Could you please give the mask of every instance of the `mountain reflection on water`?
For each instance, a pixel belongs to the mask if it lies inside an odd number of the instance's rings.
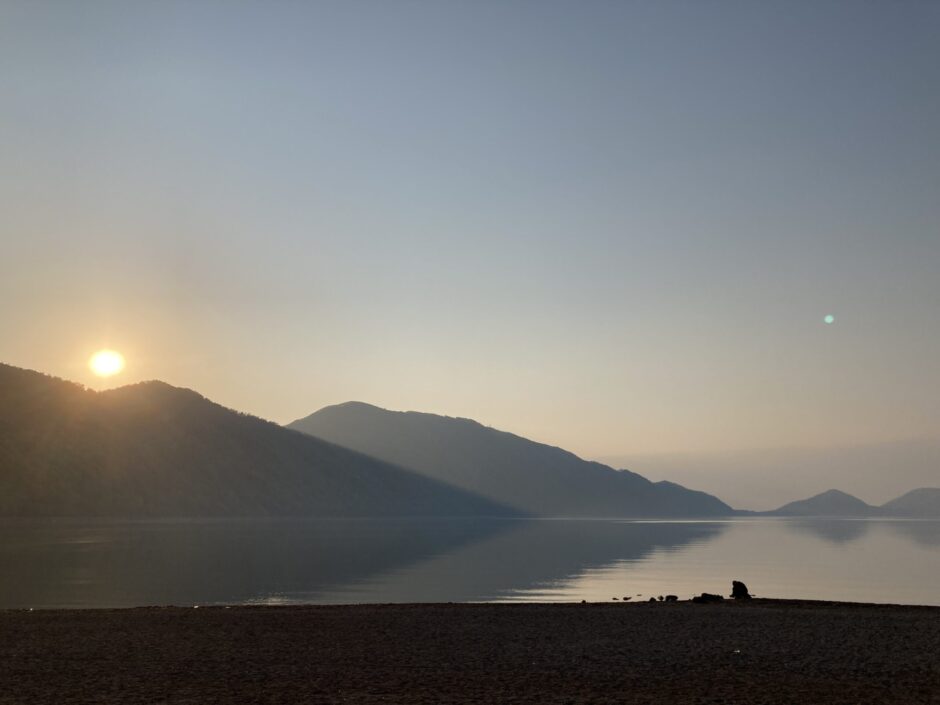
[[[785,520],[785,526],[795,531],[806,533],[836,544],[845,544],[860,539],[870,530],[872,522],[867,520],[822,518],[793,518]]]
[[[940,522],[748,518],[714,521],[389,519],[375,520],[197,520],[133,522],[64,520],[0,522],[0,607],[116,607],[167,604],[256,604],[542,600],[559,601],[634,599],[671,593],[684,599],[701,591],[728,592],[731,579],[743,579],[758,596],[940,604],[934,585],[940,583]]]

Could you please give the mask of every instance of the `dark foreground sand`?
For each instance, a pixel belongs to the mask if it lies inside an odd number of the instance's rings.
[[[717,703],[801,703],[940,703],[940,608],[906,607],[755,600],[751,604],[419,605],[235,608],[151,608],[127,610],[0,612],[0,703]]]

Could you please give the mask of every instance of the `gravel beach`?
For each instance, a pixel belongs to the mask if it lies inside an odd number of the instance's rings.
[[[0,703],[713,703],[717,704],[940,703],[940,608],[754,599],[746,604],[637,603],[585,604],[456,604],[271,607],[147,608],[116,610],[0,611]]]

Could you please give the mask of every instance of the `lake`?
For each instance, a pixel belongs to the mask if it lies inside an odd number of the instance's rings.
[[[124,607],[148,605],[267,604],[486,601],[608,601],[615,597],[639,600],[672,593],[683,599],[702,592],[729,593],[731,579],[742,579],[756,596],[940,605],[940,521],[744,518],[712,521],[383,519],[379,520],[177,520],[170,521],[0,520],[0,608]]]

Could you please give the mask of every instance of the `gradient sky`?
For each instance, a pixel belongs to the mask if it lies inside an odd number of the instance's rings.
[[[592,457],[708,453],[768,447],[835,448],[940,436],[940,4],[923,2],[286,2],[3,2],[0,9],[0,360],[102,387],[155,378],[195,389],[219,402],[281,423],[349,399],[473,418]],[[128,370],[104,383],[87,371],[87,356],[105,345],[125,352]]]

